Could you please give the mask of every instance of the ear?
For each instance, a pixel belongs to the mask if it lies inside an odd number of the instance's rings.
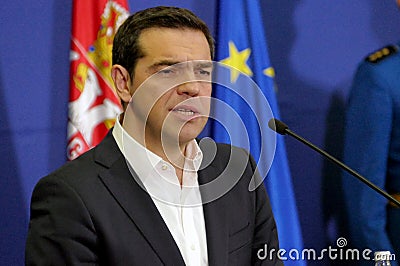
[[[120,65],[113,65],[111,71],[111,76],[115,85],[116,91],[116,92],[119,97],[123,102],[127,103],[131,100],[130,88],[132,85],[129,73],[128,72],[125,68]]]

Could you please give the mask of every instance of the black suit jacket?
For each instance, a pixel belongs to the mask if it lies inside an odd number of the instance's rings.
[[[128,168],[127,164],[112,135],[108,134],[100,144],[77,159],[68,163],[58,170],[40,180],[33,192],[31,206],[31,214],[26,249],[26,265],[185,265],[184,261],[174,240],[151,198],[136,182]],[[283,265],[277,259],[260,261],[257,257],[257,251],[267,245],[268,249],[278,249],[278,240],[276,228],[269,201],[263,185],[255,191],[249,193],[248,186],[254,172],[254,163],[251,159],[240,173],[241,177],[227,193],[215,200],[203,205],[206,230],[209,265]],[[212,163],[204,169],[199,171],[199,183],[204,184],[216,179],[221,174],[233,175],[236,171],[224,171],[230,157],[233,162],[250,158],[244,150],[235,148],[231,152],[231,145],[217,145],[218,151]],[[205,198],[214,191],[200,191]]]

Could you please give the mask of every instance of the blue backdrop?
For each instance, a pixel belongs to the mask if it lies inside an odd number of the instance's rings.
[[[71,21],[71,1],[43,0],[16,0],[1,4],[0,29],[0,163],[0,265],[22,265],[25,238],[27,229],[30,195],[37,180],[65,162],[65,156],[69,70],[69,49]],[[346,98],[357,63],[369,52],[400,39],[400,12],[393,0],[338,0],[334,1],[322,0],[282,1],[263,0],[261,3],[271,62],[275,68],[281,117],[291,128],[338,157],[342,157],[343,125]],[[335,241],[343,226],[341,222],[341,192],[338,169],[294,140],[285,139],[299,212],[305,247],[322,250]],[[130,10],[134,11],[159,4],[186,7],[198,14],[215,32],[216,2],[189,0],[139,1],[129,0]],[[318,264],[312,261],[309,265]]]

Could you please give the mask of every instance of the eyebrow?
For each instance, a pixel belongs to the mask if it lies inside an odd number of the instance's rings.
[[[213,63],[212,61],[202,60],[198,60],[200,61],[196,62],[195,67],[205,68],[209,68],[213,67]]]
[[[156,62],[149,67],[149,69],[154,70],[161,66],[170,66],[181,63],[183,62],[168,60],[162,60],[157,62]]]
[[[154,70],[161,66],[166,66],[164,67],[171,66],[178,64],[184,63],[186,62],[178,61],[166,60],[162,60],[152,64],[149,68],[149,69]],[[193,60],[195,61],[199,61],[195,63],[194,67],[207,68],[209,68],[213,66],[213,65],[212,61],[202,60]]]

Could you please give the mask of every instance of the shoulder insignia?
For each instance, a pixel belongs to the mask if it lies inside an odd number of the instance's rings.
[[[390,45],[374,52],[367,56],[365,60],[372,63],[377,63],[390,56],[397,53],[399,49],[396,45]]]

